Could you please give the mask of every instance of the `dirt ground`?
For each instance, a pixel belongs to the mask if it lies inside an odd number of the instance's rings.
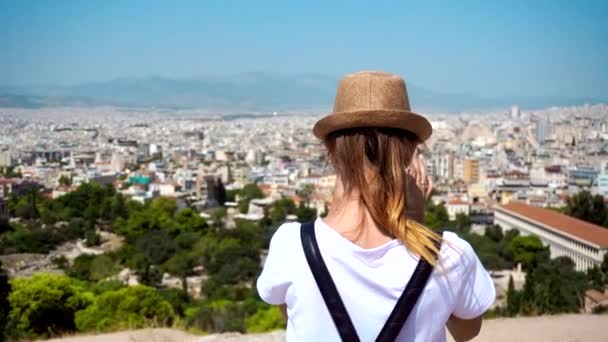
[[[564,315],[560,316],[549,316],[530,318],[498,319],[485,321],[480,334],[474,341],[502,342],[536,342],[540,341],[555,342],[603,342],[608,341],[608,315]],[[147,330],[129,331],[92,336],[76,336],[50,340],[54,342],[103,342],[107,341],[116,342],[243,342],[247,341],[258,342],[274,342],[283,341],[285,333],[281,331],[265,334],[255,334],[251,335],[229,334],[211,335],[202,337],[190,335],[184,332],[170,329],[145,329]],[[447,341],[454,341],[449,337]]]
[[[608,341],[608,315],[563,315],[559,316],[545,316],[530,318],[495,319],[484,321],[480,335],[473,341],[504,342],[531,342],[536,341],[559,342],[603,342]],[[447,341],[453,341],[450,337]]]

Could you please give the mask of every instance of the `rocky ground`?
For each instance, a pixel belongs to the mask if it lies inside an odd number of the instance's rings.
[[[0,260],[11,278],[22,277],[27,277],[40,272],[59,274],[64,273],[52,262],[55,258],[65,257],[70,263],[81,254],[97,255],[116,250],[120,248],[123,243],[123,238],[115,234],[101,231],[97,231],[101,236],[101,245],[94,247],[86,247],[83,240],[65,242],[47,254],[24,253],[14,254],[0,255]]]
[[[505,342],[536,342],[540,341],[555,342],[603,342],[608,341],[608,315],[563,315],[529,318],[494,319],[485,321],[481,333],[474,341]],[[181,331],[168,329],[145,329],[147,330],[129,331],[92,336],[76,336],[50,340],[54,342],[103,342],[107,341],[118,342],[241,342],[249,341],[256,342],[276,342],[284,340],[284,332],[280,331],[264,334],[252,334],[248,335],[234,334],[227,334],[211,335],[202,337],[191,335]],[[447,341],[453,341],[449,337]]]

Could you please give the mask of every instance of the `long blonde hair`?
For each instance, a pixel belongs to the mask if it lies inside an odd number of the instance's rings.
[[[346,195],[357,193],[360,202],[366,208],[377,227],[386,235],[399,240],[407,247],[410,252],[424,259],[432,265],[437,265],[436,256],[439,252],[437,246],[442,240],[441,236],[417,222],[407,217],[406,210],[407,179],[408,175],[406,169],[410,164],[416,148],[419,142],[414,134],[403,130],[386,128],[353,128],[333,132],[326,137],[323,142],[327,150],[329,158],[341,182]]]

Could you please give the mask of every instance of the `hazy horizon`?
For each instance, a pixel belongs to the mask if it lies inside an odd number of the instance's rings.
[[[0,19],[4,25],[0,38],[4,50],[0,57],[0,84],[7,86],[24,85],[78,85],[126,78],[158,76],[171,79],[195,79],[252,72],[265,72],[286,74],[311,73],[337,78],[355,70],[383,70],[400,74],[411,84],[440,93],[473,95],[483,97],[512,96],[564,96],[608,99],[608,23],[608,3],[604,1],[511,1],[507,3],[450,2],[442,1],[420,4],[381,1],[370,4],[354,1],[292,3],[288,4],[276,1],[251,2],[143,1],[115,2],[102,1],[16,2],[0,0]]]

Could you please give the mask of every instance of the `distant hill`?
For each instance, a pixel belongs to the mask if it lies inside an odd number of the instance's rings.
[[[31,96],[10,94],[0,94],[0,107],[6,107],[29,108],[39,108],[43,105],[39,98]]]
[[[303,74],[287,74],[253,72],[239,74],[229,77],[208,77],[196,79],[174,79],[159,77],[131,78],[122,78],[105,82],[89,83],[66,87],[55,86],[35,87],[0,87],[0,107],[23,107],[27,108],[56,105],[108,105],[131,106],[150,106],[174,108],[201,108],[225,111],[267,111],[304,110],[328,111],[331,107],[338,79],[330,76],[309,73]],[[408,83],[409,94],[414,110],[439,111],[455,112],[469,110],[504,108],[516,104],[525,109],[600,103],[607,99],[564,97],[484,97],[462,94],[448,94],[433,91]]]

